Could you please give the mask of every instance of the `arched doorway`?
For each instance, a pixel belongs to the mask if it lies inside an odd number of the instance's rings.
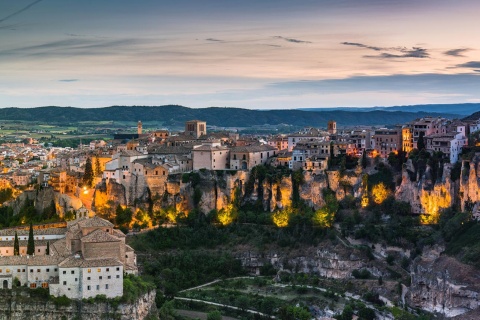
[[[5,280],[3,282],[3,289],[8,289],[8,282],[9,281]]]
[[[247,162],[243,161],[242,164],[242,170],[247,170]]]

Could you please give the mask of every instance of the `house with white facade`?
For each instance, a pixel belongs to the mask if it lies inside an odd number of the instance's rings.
[[[125,273],[137,274],[136,256],[132,248],[125,244],[125,235],[108,221],[95,216],[91,218],[85,217],[69,222],[66,228],[40,229],[34,230],[36,248],[35,255],[27,255],[21,252],[25,247],[25,230],[8,229],[0,231],[0,249],[5,253],[0,255],[0,286],[5,289],[12,288],[13,280],[17,279],[21,285],[25,285],[31,288],[49,288],[50,294],[54,296],[65,296],[72,299],[81,299],[104,295],[110,298],[118,297],[123,295],[123,277]],[[10,251],[13,252],[13,241],[15,232],[17,232],[20,244],[20,255],[10,255]],[[49,240],[49,252],[46,251],[46,244]]]

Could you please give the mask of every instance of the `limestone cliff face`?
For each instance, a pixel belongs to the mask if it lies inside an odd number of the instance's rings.
[[[452,205],[456,195],[456,184],[450,180],[451,164],[445,164],[441,180],[433,185],[430,175],[431,168],[427,166],[427,169],[422,177],[417,177],[417,181],[411,181],[408,171],[414,172],[411,161],[408,161],[402,172],[402,180],[401,185],[395,190],[395,198],[400,201],[410,202],[413,212],[419,214],[425,214],[426,219],[432,220],[427,222],[435,223],[438,218],[440,210],[450,207]]]
[[[239,171],[233,174],[228,172],[221,173],[213,171],[199,171],[200,181],[193,186],[191,182],[183,183],[180,174],[170,175],[166,183],[165,190],[161,201],[155,203],[156,206],[173,206],[179,211],[187,212],[195,207],[194,198],[195,191],[202,196],[197,204],[201,211],[207,213],[213,210],[220,210],[233,201],[235,196],[239,196],[243,204],[249,203],[258,204],[266,211],[274,211],[291,205],[293,189],[291,176],[284,176],[274,181],[267,179],[253,181],[253,188],[246,190],[251,175],[249,172]],[[299,198],[316,209],[324,205],[322,189],[329,187],[336,193],[337,199],[341,200],[348,194],[355,196],[360,196],[362,191],[361,186],[361,171],[352,171],[341,178],[338,171],[329,171],[325,174],[314,174],[307,171],[304,175],[304,181],[299,188]]]
[[[29,320],[33,319],[44,320],[57,320],[78,319],[101,320],[113,319],[118,320],[140,320],[144,319],[150,314],[156,314],[155,299],[155,291],[150,292],[140,297],[136,302],[129,304],[122,304],[115,306],[106,302],[87,303],[79,301],[72,301],[69,306],[56,306],[52,301],[48,301],[34,297],[30,297],[29,291],[14,292],[7,290],[3,290],[0,294],[0,320]]]
[[[245,267],[253,272],[262,266],[269,263],[278,271],[285,271],[295,273],[301,273],[314,274],[322,277],[336,279],[347,279],[352,277],[352,270],[365,268],[371,270],[370,262],[361,251],[354,249],[348,249],[341,245],[327,246],[307,248],[301,252],[285,252],[281,250],[273,250],[266,252],[243,251],[235,255],[242,263]]]
[[[92,207],[94,208],[98,208],[107,204],[107,202],[112,201],[114,205],[114,208],[120,205],[127,205],[127,201],[126,188],[122,184],[118,183],[113,179],[110,179],[110,181],[102,180],[102,182],[97,185],[94,192]]]
[[[462,314],[480,307],[480,287],[478,280],[480,277],[480,271],[471,266],[463,264],[452,258],[440,254],[442,248],[434,248],[436,249],[427,250],[425,254],[415,260],[412,267],[412,283],[409,294],[409,299],[412,306],[421,308],[427,311],[440,313],[448,317],[453,317]]]
[[[66,211],[73,210],[78,210],[82,205],[81,200],[75,197],[64,194],[59,193],[54,191],[52,187],[47,187],[39,190],[27,190],[19,195],[11,204],[14,214],[18,214],[27,199],[31,201],[34,201],[34,205],[37,213],[40,214],[47,208],[51,205],[52,201],[55,203],[57,212],[60,216],[64,215]]]
[[[469,199],[474,202],[480,201],[480,155],[476,154],[471,161],[462,161],[462,172],[460,180],[459,194],[461,201],[462,211],[464,208],[465,202]]]

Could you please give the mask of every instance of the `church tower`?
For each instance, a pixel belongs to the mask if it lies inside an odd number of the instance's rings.
[[[142,122],[140,121],[138,121],[137,127],[137,131],[138,135],[141,135],[142,133]]]
[[[328,125],[327,130],[329,134],[335,134],[337,133],[337,129],[336,122],[332,120],[330,120],[329,122],[328,120]]]

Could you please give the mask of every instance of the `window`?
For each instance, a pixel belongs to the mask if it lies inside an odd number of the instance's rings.
[[[109,285],[107,283],[105,286],[105,289],[109,289]]]
[[[48,283],[42,283],[42,288],[48,288]]]
[[[97,272],[101,272],[101,269],[99,268],[98,267]]]
[[[75,278],[75,282],[79,281],[78,280],[78,278]]]
[[[73,270],[72,269],[71,274],[74,274],[76,272]]]
[[[106,271],[109,272],[109,268],[106,268]]]
[[[87,277],[87,280],[91,280],[91,277]]]
[[[116,271],[120,271],[120,268],[118,267],[117,266]]]
[[[67,285],[67,282],[65,281],[63,281],[63,285]]]
[[[108,276],[108,279],[111,279],[111,276]]]
[[[91,273],[91,269],[88,269],[87,272],[90,273]]]
[[[30,273],[33,273],[33,269],[30,269]]]
[[[41,269],[37,269],[37,272],[41,272]]]
[[[21,269],[17,269],[17,272],[20,273],[21,271]]]
[[[102,280],[104,278],[101,276],[99,276],[99,280]]]
[[[63,274],[66,274],[66,271],[64,269]]]
[[[30,288],[34,288],[32,289],[36,288],[36,283],[31,283],[30,286]]]
[[[54,271],[57,272],[57,268],[55,268]]]
[[[120,275],[116,275],[117,280],[119,277],[120,279]]]
[[[91,290],[91,286],[87,286],[87,290]]]
[[[25,269],[22,269],[22,272],[25,272]],[[0,271],[1,273],[1,269]]]
[[[107,234],[109,231],[109,229],[106,229]]]
[[[46,272],[50,272],[50,269],[48,268],[47,267]]]
[[[96,285],[96,290],[99,290],[100,286],[98,285]]]

